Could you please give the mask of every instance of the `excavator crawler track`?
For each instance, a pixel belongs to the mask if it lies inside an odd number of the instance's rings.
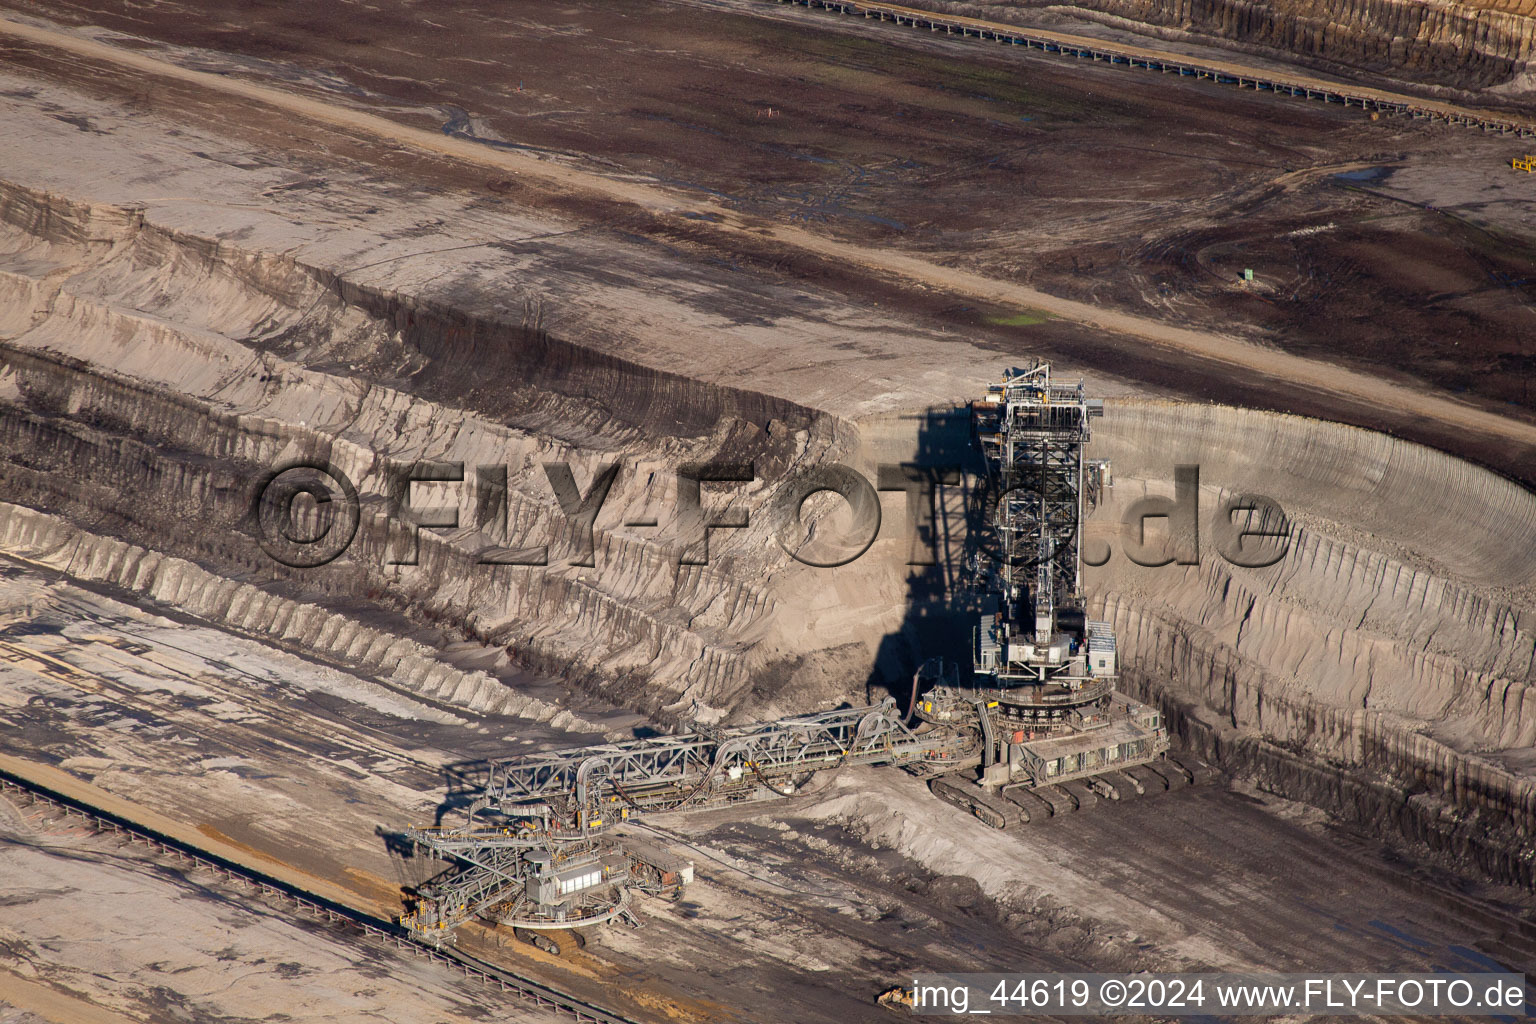
[[[1055,785],[1046,785],[1033,788],[1031,792],[1051,806],[1052,817],[1061,817],[1075,812],[1078,808],[1076,800],[1066,791]]]
[[[946,775],[930,782],[930,791],[939,798],[970,813],[979,820],[993,828],[1003,829],[1020,824],[1027,820],[1018,805],[1010,802],[995,794],[989,793],[973,781]]]
[[[1019,784],[1002,787],[999,791],[1001,796],[1019,807],[1024,821],[1030,824],[1039,824],[1049,820],[1053,815],[1052,805],[1031,791],[1029,787]]]
[[[1149,763],[1056,784],[1033,786],[1026,783],[1005,784],[992,793],[970,779],[954,774],[933,779],[929,785],[935,796],[969,813],[993,828],[1008,829],[1023,826],[1035,826],[1080,812],[1114,813],[1108,805],[1126,803],[1197,785],[1210,785],[1221,781],[1221,773],[1201,759],[1183,754]]]
[[[1076,803],[1077,809],[1081,811],[1091,810],[1101,802],[1099,797],[1094,792],[1087,780],[1076,780],[1060,784],[1062,789],[1066,791]]]
[[[1125,772],[1116,770],[1108,772],[1089,780],[1101,798],[1113,801],[1127,801],[1139,798],[1145,794],[1144,786],[1133,777]]]
[[[1219,771],[1195,755],[1181,754],[1168,756],[1167,760],[1177,765],[1186,774],[1193,785],[1209,785],[1218,781],[1220,777]]]
[[[1169,792],[1185,788],[1190,785],[1192,780],[1184,770],[1166,758],[1160,761],[1151,763],[1145,767],[1162,778],[1166,788]]]
[[[1147,765],[1139,765],[1125,770],[1124,773],[1140,785],[1144,796],[1155,796],[1167,792],[1169,787],[1166,779]]]

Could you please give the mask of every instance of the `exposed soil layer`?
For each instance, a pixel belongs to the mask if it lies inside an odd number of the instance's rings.
[[[1088,578],[1105,616],[1115,621],[1137,691],[1167,704],[1189,742],[1280,794],[1323,806],[1365,827],[1386,828],[1433,847],[1473,874],[1532,886],[1529,854],[1536,828],[1529,749],[1536,740],[1536,639],[1529,631],[1536,503],[1528,491],[1433,451],[1332,425],[1236,410],[1150,403],[1116,406],[1093,444],[1116,465],[1115,495],[1102,518],[1113,524],[1126,504],[1143,493],[1168,493],[1172,464],[1200,465],[1203,544],[1199,566],[1141,567],[1118,551]],[[1292,534],[1282,559],[1264,568],[1241,568],[1216,552],[1216,511],[1224,494],[1266,494],[1290,516]]]
[[[102,26],[194,67],[246,75],[423,126],[602,169],[632,173],[842,237],[898,247],[1067,296],[1241,335],[1493,402],[1516,416],[1528,409],[1536,358],[1529,329],[1532,192],[1509,171],[1502,142],[1195,83],[1015,54],[827,17],[781,21],[776,5],[745,5],[740,13],[648,5],[576,5],[542,21],[495,6],[457,6],[421,22],[412,10],[386,8],[339,31],[318,9],[299,16],[278,3],[244,7],[239,21],[152,3],[126,13],[51,5],[48,16]],[[1029,318],[951,306],[940,315],[1015,349],[1034,345]],[[1392,181],[1421,165],[1439,167],[1444,181],[1432,211],[1395,204]],[[1491,203],[1445,175],[1468,160],[1500,192]],[[1080,362],[1117,366],[1078,337],[1068,347]],[[494,198],[512,187],[480,176],[456,183]],[[176,98],[183,116],[196,116],[207,99]],[[1359,176],[1360,167],[1385,167],[1394,173]],[[923,308],[921,294],[894,300]]]

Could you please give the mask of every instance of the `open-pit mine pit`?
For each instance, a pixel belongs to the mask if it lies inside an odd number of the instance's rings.
[[[896,1019],[920,974],[1208,972],[1521,975],[1536,962],[1536,177],[1511,166],[1536,145],[1528,66],[1531,16],[1517,5],[1448,4],[1426,29],[1400,4],[1355,5],[1334,24],[1303,3],[1237,16],[1221,5],[791,4],[746,0],[191,5],[0,2],[0,1022],[407,1021],[839,1022]]]

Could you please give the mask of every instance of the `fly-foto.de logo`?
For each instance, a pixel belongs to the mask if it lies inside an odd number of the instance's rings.
[[[883,529],[880,492],[903,492],[909,566],[934,565],[939,559],[940,534],[983,526],[1017,505],[1023,483],[1002,491],[956,467],[932,467],[903,463],[878,465],[875,480],[844,464],[822,465],[784,477],[763,505],[773,535],[785,553],[805,565],[826,568],[848,565],[868,551]],[[455,531],[468,524],[492,542],[476,555],[482,565],[537,567],[551,564],[551,542],[516,545],[510,535],[508,467],[483,464],[468,472],[463,462],[416,462],[387,469],[382,499],[388,539],[383,563],[398,566],[418,565],[421,531]],[[277,562],[296,569],[324,566],[345,553],[356,538],[364,514],[358,490],[344,471],[324,461],[296,461],[277,466],[256,483],[251,508],[254,531],[264,551]],[[622,526],[636,530],[668,527],[679,565],[708,565],[712,533],[749,528],[751,513],[731,493],[759,480],[752,462],[685,463],[676,468],[669,523],[657,517],[627,519]],[[1174,466],[1174,497],[1147,496],[1130,503],[1113,530],[1127,559],[1140,566],[1196,565],[1201,557],[1199,466]],[[1261,494],[1224,494],[1206,522],[1211,547],[1230,564],[1254,568],[1278,563],[1289,548],[1292,526],[1279,504]],[[554,537],[564,564],[580,567],[596,566],[595,526],[624,472],[620,462],[599,465],[583,487],[570,463],[550,461],[542,464],[543,476],[563,520]],[[946,488],[960,488],[968,497],[966,521],[946,530],[936,529],[936,497]],[[830,528],[828,515],[812,526],[805,505],[822,493],[847,506],[841,529]],[[1113,545],[1101,530],[1083,537],[1081,557],[1090,566],[1104,566],[1114,555]],[[1076,546],[1063,546],[1055,557],[1071,556]],[[431,490],[431,501],[420,499],[422,489]]]

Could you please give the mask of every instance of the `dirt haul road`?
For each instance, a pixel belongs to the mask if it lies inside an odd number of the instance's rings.
[[[1388,413],[1412,409],[1419,418],[1519,446],[1536,447],[1536,427],[1444,397],[1374,378],[1369,375],[1216,334],[1184,328],[1059,297],[1015,283],[944,266],[916,256],[827,238],[803,229],[743,216],[730,208],[640,181],[615,178],[393,122],[389,119],[226,76],[199,71],[67,33],[10,19],[0,19],[0,33],[45,48],[176,80],[287,112],[326,126],[387,141],[438,156],[474,163],[571,191],[632,205],[656,216],[707,222],[719,234],[774,242],[825,259],[851,264],[928,289],[983,302],[1035,311],[1145,341],[1152,346],[1209,360],[1241,374],[1283,380],[1323,395],[1345,397]]]

